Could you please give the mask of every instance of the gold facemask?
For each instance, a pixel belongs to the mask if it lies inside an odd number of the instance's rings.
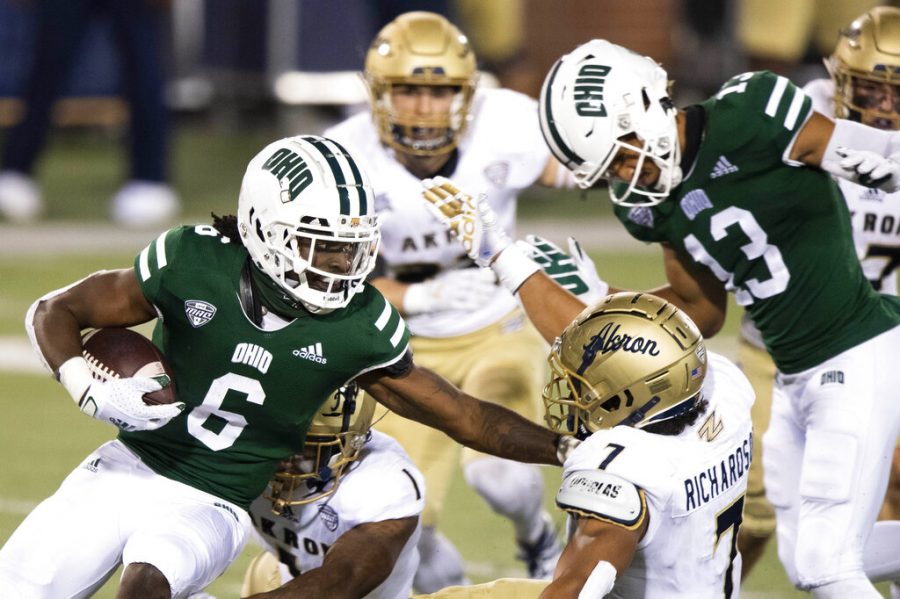
[[[366,394],[360,394],[356,382],[339,389],[327,400],[313,420],[306,437],[304,452],[284,461],[271,483],[265,498],[273,502],[273,513],[280,514],[289,506],[305,505],[335,493],[350,464],[357,460],[368,437],[375,408],[375,401]]]

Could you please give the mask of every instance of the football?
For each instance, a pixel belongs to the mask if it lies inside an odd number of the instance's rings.
[[[82,355],[88,363],[95,378],[105,381],[111,378],[125,378],[134,376],[151,377],[165,375],[169,376],[169,385],[161,390],[143,395],[144,402],[149,405],[168,404],[176,401],[175,383],[171,367],[157,347],[148,339],[139,333],[126,328],[102,328],[87,332],[82,338]]]

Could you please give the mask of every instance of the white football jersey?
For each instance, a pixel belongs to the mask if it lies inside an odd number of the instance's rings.
[[[564,465],[564,479],[577,472],[601,469],[636,486],[646,505],[648,528],[628,569],[618,573],[614,588],[608,597],[658,599],[718,599],[738,596],[741,566],[736,540],[741,518],[752,445],[750,409],[754,399],[752,388],[740,370],[724,357],[709,352],[709,367],[703,386],[703,395],[709,403],[706,413],[678,436],[663,436],[623,426],[596,432],[576,448]]]
[[[455,170],[447,176],[461,189],[472,194],[485,194],[504,229],[513,237],[516,214],[516,195],[539,178],[551,155],[540,133],[536,101],[522,94],[504,89],[478,89],[473,102],[470,124],[458,147],[459,157]],[[429,212],[422,196],[421,180],[410,173],[394,158],[394,151],[381,143],[370,114],[366,110],[325,131],[324,135],[342,144],[368,173],[375,191],[376,208],[382,222],[382,241],[381,254],[391,274],[402,279],[403,273],[437,271],[471,264],[461,246]],[[475,311],[444,311],[407,317],[407,323],[413,335],[432,337],[452,337],[478,330],[495,322],[515,308],[517,303],[513,296],[499,285],[492,301]]]
[[[282,562],[282,583],[289,581],[292,576],[321,566],[326,552],[344,533],[363,523],[418,516],[424,508],[425,480],[398,443],[388,436],[373,430],[371,438],[363,448],[360,459],[351,465],[334,494],[307,505],[291,507],[291,516],[273,515],[271,502],[260,496],[251,505],[250,512],[257,538],[266,548],[276,554]],[[413,578],[419,562],[419,555],[416,547],[420,533],[418,526],[404,547],[389,577],[365,597],[381,599],[407,598],[411,593]],[[283,563],[293,561],[289,567]]]
[[[897,295],[897,281],[896,270],[900,265],[900,191],[889,194],[877,189],[871,189],[840,178],[835,178],[850,209],[855,246],[865,274],[877,291]],[[832,79],[815,79],[802,88],[812,99],[814,108],[830,117],[834,115],[833,93],[834,89]]]

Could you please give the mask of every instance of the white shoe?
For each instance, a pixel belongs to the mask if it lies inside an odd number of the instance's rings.
[[[8,171],[0,171],[0,216],[11,222],[22,223],[36,220],[42,214],[44,206],[39,186],[32,178],[20,172],[7,170]]]
[[[169,223],[173,220],[180,210],[179,200],[173,189],[167,184],[155,182],[136,180],[130,180],[113,197],[111,207],[111,216],[115,223],[132,228],[147,228]]]

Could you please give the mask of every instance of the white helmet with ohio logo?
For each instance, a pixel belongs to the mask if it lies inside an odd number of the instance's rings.
[[[605,40],[595,39],[580,46],[557,61],[545,79],[541,92],[539,116],[543,135],[554,156],[574,174],[578,187],[590,188],[600,179],[608,179],[608,169],[622,148],[627,148],[640,158],[626,189],[620,192],[610,187],[610,199],[618,205],[654,205],[663,201],[682,178],[676,116],[677,110],[669,97],[667,74],[655,61]],[[660,170],[660,176],[650,189],[637,184],[646,160],[652,161]]]
[[[292,305],[298,303],[313,313],[325,313],[347,306],[355,294],[362,290],[366,277],[374,269],[380,238],[380,230],[374,207],[374,195],[368,179],[352,156],[336,142],[319,136],[298,136],[280,140],[269,145],[250,161],[242,182],[237,217],[239,234],[254,264],[270,280],[285,302]]]
[[[699,404],[701,386],[707,371],[707,356],[703,339],[696,325],[679,309],[658,297],[643,293],[622,292],[607,297],[599,303],[584,310],[555,341],[550,354],[551,380],[544,390],[545,419],[549,427],[557,432],[585,438],[595,431],[621,425],[641,428],[687,414]]]

